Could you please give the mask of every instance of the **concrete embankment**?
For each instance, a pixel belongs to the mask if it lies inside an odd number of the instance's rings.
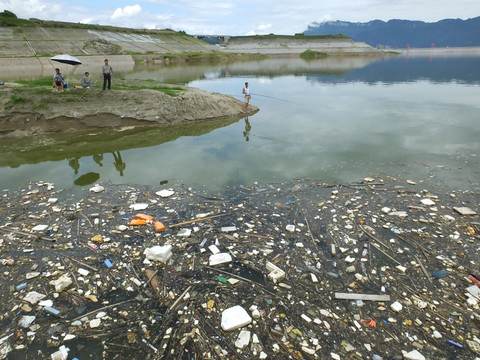
[[[318,37],[301,36],[297,37],[283,36],[278,36],[254,37],[248,37],[230,38],[225,46],[224,51],[241,53],[259,53],[269,55],[298,55],[307,50],[311,50],[333,55],[383,55],[382,51],[376,49],[365,43],[352,41],[350,38]]]

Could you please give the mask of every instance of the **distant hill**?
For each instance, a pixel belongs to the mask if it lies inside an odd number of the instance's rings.
[[[390,20],[386,22],[379,20],[375,20],[364,23],[356,23],[341,21],[331,21],[312,24],[304,33],[304,35],[321,35],[342,34],[352,38],[355,41],[361,41],[375,47],[405,48],[408,45],[413,48],[425,48],[433,46],[438,47],[461,47],[480,46],[480,16],[466,20],[456,19],[446,19],[433,23],[428,23],[421,21],[399,20]]]

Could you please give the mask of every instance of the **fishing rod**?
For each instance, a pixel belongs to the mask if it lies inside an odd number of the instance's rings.
[[[283,99],[270,96],[264,95],[253,93],[250,94],[253,95],[263,97],[269,98],[277,100],[282,101],[293,104],[293,102]],[[224,94],[227,95],[235,97],[242,98],[244,97],[244,95],[230,94]]]
[[[275,97],[259,94],[253,93],[252,93],[250,94],[253,95],[263,97],[269,98],[277,100],[282,101],[289,103],[293,103],[293,102],[283,99]]]

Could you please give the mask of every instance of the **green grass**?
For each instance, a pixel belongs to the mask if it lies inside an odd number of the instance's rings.
[[[52,77],[46,78],[34,79],[30,80],[23,79],[15,80],[16,82],[20,84],[29,86],[33,87],[38,86],[47,86],[45,85],[51,86],[53,83],[53,75],[52,73]]]
[[[159,91],[164,93],[170,96],[175,97],[183,94],[187,91],[185,89],[181,87],[169,86],[145,86],[135,85],[119,84],[115,86],[116,91],[117,90],[142,90],[147,89]],[[152,82],[152,80],[149,81]]]
[[[11,95],[10,100],[10,102],[14,105],[15,105],[19,103],[23,103],[27,102],[27,99],[24,97],[17,95]]]
[[[46,102],[42,102],[38,104],[37,104],[32,107],[33,110],[44,110],[48,109],[48,106]]]
[[[328,55],[325,53],[308,49],[300,54],[300,56],[302,59],[309,60],[314,59],[327,57]]]
[[[8,109],[10,109],[16,106],[26,104],[27,102],[27,98],[24,97],[19,95],[18,95],[15,94],[10,96],[10,100],[5,104],[5,108]]]

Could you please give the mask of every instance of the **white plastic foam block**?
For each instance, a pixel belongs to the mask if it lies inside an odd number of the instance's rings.
[[[285,277],[285,272],[272,263],[271,262],[267,262],[266,265],[266,267],[269,272],[268,277],[275,283],[276,283],[284,279]]]
[[[163,246],[154,246],[150,248],[145,249],[144,254],[148,260],[154,261],[158,261],[166,263],[172,256],[172,246],[170,245],[167,245]]]
[[[218,254],[214,254],[209,257],[209,265],[212,266],[227,263],[232,262],[232,258],[230,254],[228,253],[216,253]]]
[[[237,305],[223,311],[222,316],[221,322],[221,326],[224,331],[229,331],[237,329],[247,325],[251,323],[252,319],[248,313],[244,308],[239,305]]]

